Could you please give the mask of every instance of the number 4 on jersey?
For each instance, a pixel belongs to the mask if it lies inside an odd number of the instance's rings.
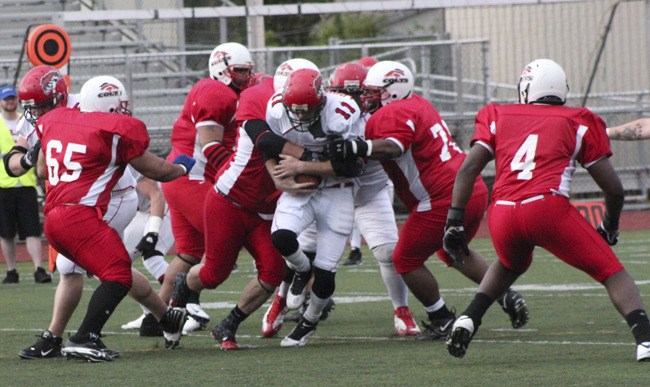
[[[534,160],[538,139],[538,134],[530,134],[515,154],[513,159],[510,164],[512,171],[521,171],[517,176],[518,179],[523,180],[530,180],[532,177],[532,172],[536,166]]]

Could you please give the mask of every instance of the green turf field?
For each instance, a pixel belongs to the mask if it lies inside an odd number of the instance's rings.
[[[636,363],[633,338],[624,320],[614,310],[603,287],[580,272],[567,266],[542,250],[538,251],[532,267],[514,286],[526,297],[531,313],[529,325],[519,330],[512,329],[506,315],[496,305],[490,310],[464,359],[457,359],[448,354],[442,341],[425,342],[393,337],[392,309],[381,280],[377,264],[366,249],[362,266],[341,268],[337,276],[336,307],[329,319],[321,323],[305,348],[279,348],[280,338],[262,339],[259,334],[263,310],[258,311],[240,326],[238,341],[244,350],[233,352],[221,352],[204,330],[183,338],[178,350],[165,350],[161,338],[141,338],[135,332],[120,330],[121,325],[139,316],[140,310],[131,299],[125,299],[104,328],[104,341],[110,348],[121,351],[122,356],[110,363],[94,364],[60,358],[44,360],[22,360],[16,355],[22,348],[31,345],[50,321],[55,284],[35,285],[30,275],[33,269],[29,264],[20,264],[21,284],[0,286],[0,386],[50,385],[309,385],[383,385],[526,386],[641,386],[650,383],[650,363]],[[647,231],[625,232],[615,250],[639,286],[646,305],[650,308],[650,242]],[[239,269],[219,289],[202,292],[202,303],[212,318],[211,326],[224,318],[237,300],[240,291],[254,274],[251,258],[244,254],[239,260]],[[457,272],[432,259],[428,264],[438,279],[446,302],[462,311],[471,299],[476,287]],[[87,280],[82,302],[69,327],[70,332],[78,327],[96,280]],[[495,258],[488,239],[478,239],[472,244],[490,260]],[[411,297],[411,306],[418,321],[426,316],[416,299]],[[294,325],[288,322],[279,334],[287,334]]]

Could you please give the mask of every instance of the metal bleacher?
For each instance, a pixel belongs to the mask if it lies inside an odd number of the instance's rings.
[[[171,128],[181,109],[187,92],[197,80],[207,75],[204,64],[199,70],[188,69],[182,59],[169,55],[152,58],[138,58],[138,54],[148,55],[171,51],[163,43],[153,40],[142,33],[141,26],[135,21],[87,21],[66,23],[65,29],[71,39],[72,53],[68,67],[71,82],[70,89],[72,93],[78,92],[85,81],[93,76],[105,74],[114,76],[123,81],[130,93],[134,115],[146,123],[150,131],[152,139],[151,151],[162,154],[168,151]],[[95,7],[96,2],[88,0],[29,0],[15,1],[0,0],[1,13],[0,20],[0,84],[17,84],[31,66],[26,57],[19,58],[28,29],[32,26],[52,23],[52,15],[57,12],[86,10]]]

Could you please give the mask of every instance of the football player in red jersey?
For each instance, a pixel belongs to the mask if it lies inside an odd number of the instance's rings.
[[[191,154],[197,161],[196,165],[188,175],[174,181],[162,184],[162,188],[169,207],[177,254],[170,263],[159,295],[165,300],[169,300],[172,290],[172,284],[178,272],[186,272],[201,261],[205,251],[204,230],[204,204],[206,195],[212,187],[216,173],[233,152],[237,130],[235,118],[239,94],[253,83],[253,61],[247,48],[240,44],[229,42],[217,46],[212,52],[209,58],[209,69],[210,77],[201,80],[193,86],[186,98],[182,111],[173,126],[171,137],[172,149],[167,160],[172,160],[179,154]],[[198,300],[190,299],[189,303],[198,304]]]
[[[479,111],[471,149],[456,177],[451,205],[447,219],[444,248],[460,265],[468,254],[463,227],[464,216],[475,180],[489,161],[494,159],[497,167],[488,219],[493,243],[499,259],[491,265],[470,305],[455,322],[447,341],[447,348],[452,356],[463,357],[472,338],[476,333],[488,308],[531,265],[535,246],[543,247],[563,261],[581,270],[605,286],[617,311],[625,318],[636,340],[638,361],[650,361],[650,323],[634,281],[625,270],[610,247],[617,243],[619,218],[623,205],[624,194],[622,185],[609,160],[612,154],[603,120],[588,109],[565,107],[568,87],[565,72],[554,60],[538,59],[527,65],[521,73],[518,90],[519,104],[490,104]],[[570,183],[577,163],[583,165],[604,192],[606,211],[602,222],[595,230],[569,202]]]
[[[45,219],[44,230],[49,241],[56,250],[98,277],[102,283],[95,291],[89,303],[86,315],[78,331],[66,342],[62,351],[63,355],[101,362],[110,361],[119,354],[106,348],[100,338],[101,329],[117,306],[127,293],[148,308],[159,320],[165,332],[166,347],[173,348],[178,344],[185,315],[181,309],[169,309],[153,290],[145,277],[132,275],[130,258],[117,232],[102,219],[108,205],[112,190],[128,164],[147,177],[160,181],[172,180],[189,173],[195,161],[186,155],[179,155],[173,164],[157,157],[148,151],[149,137],[144,123],[130,116],[126,91],[120,81],[111,76],[92,77],[81,89],[79,109],[61,108],[52,110],[37,121],[38,135],[43,145],[41,161],[47,167],[46,175],[49,187],[44,209]]]
[[[373,113],[366,125],[366,141],[350,141],[335,143],[329,153],[338,158],[357,156],[379,159],[395,186],[396,193],[410,213],[402,229],[393,256],[395,267],[427,312],[430,324],[423,323],[426,329],[417,337],[421,339],[438,339],[447,335],[455,318],[454,313],[447,308],[440,294],[436,279],[423,263],[435,252],[442,261],[458,270],[472,281],[479,283],[488,269],[487,261],[477,252],[473,250],[465,265],[456,264],[442,249],[446,213],[451,201],[451,193],[455,176],[465,156],[453,141],[445,124],[434,107],[424,98],[413,93],[414,80],[411,71],[403,64],[391,61],[382,61],[371,67],[364,82],[364,91],[362,98],[365,110]],[[471,199],[465,224],[470,239],[476,234],[486,208],[488,191],[479,175],[474,182],[475,192]],[[522,297],[511,288],[501,296],[500,301],[514,328],[522,327],[528,320],[528,309]]]
[[[246,247],[256,261],[257,275],[243,290],[240,300],[227,317],[212,329],[212,337],[220,342],[222,350],[234,350],[239,348],[235,338],[239,324],[262,305],[270,296],[281,281],[284,274],[284,261],[271,242],[271,221],[280,192],[276,188],[273,180],[266,171],[264,153],[276,158],[280,152],[301,156],[304,150],[271,133],[265,121],[268,101],[274,93],[274,79],[270,77],[260,77],[259,84],[242,92],[235,120],[240,124],[235,153],[228,159],[218,173],[214,187],[208,192],[205,204],[205,229],[220,231],[206,234],[206,256],[204,262],[192,267],[187,275],[179,273],[174,283],[172,301],[175,305],[184,306],[189,294],[199,292],[205,288],[215,288],[225,281],[231,273],[241,248]],[[309,184],[298,184],[290,180],[283,189],[302,189]]]

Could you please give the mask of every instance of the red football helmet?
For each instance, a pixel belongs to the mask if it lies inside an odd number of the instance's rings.
[[[19,100],[25,111],[25,118],[31,123],[35,125],[38,118],[43,114],[57,107],[65,106],[67,102],[68,88],[64,77],[56,68],[49,66],[37,66],[30,70],[22,79],[19,85],[18,90]]]
[[[320,118],[320,114],[326,103],[326,98],[323,87],[321,74],[317,71],[305,68],[294,71],[286,81],[282,95],[285,108],[290,121],[298,126],[295,129],[299,131],[309,131],[309,126]]]
[[[378,62],[378,61],[376,58],[368,56],[366,56],[357,60],[357,63],[361,64],[363,66],[367,69],[368,69]]]
[[[366,79],[367,69],[358,63],[352,62],[348,62],[338,66],[330,76],[328,90],[343,93],[352,96],[359,103],[358,97],[361,95],[363,82]]]

